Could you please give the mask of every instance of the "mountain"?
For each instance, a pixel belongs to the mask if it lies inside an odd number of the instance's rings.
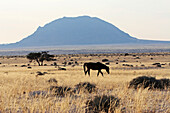
[[[165,41],[161,41],[141,40],[137,39],[122,31],[118,28],[110,23],[107,22],[96,17],[82,16],[78,16],[80,17],[64,17],[53,21],[47,24],[43,27],[38,27],[38,29],[31,35],[25,38],[18,42],[10,44],[5,44],[0,46],[1,47],[29,47],[48,46],[67,45],[78,45],[99,44],[110,44],[139,43],[168,43]]]

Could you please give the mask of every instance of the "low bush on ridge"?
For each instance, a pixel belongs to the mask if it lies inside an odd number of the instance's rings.
[[[64,97],[65,96],[72,93],[72,88],[64,86],[50,86],[50,91],[52,91],[52,93],[56,96]]]
[[[110,96],[104,95],[102,96],[97,96],[93,99],[87,101],[86,103],[87,109],[86,108],[86,113],[95,113],[104,112],[109,113],[107,112],[112,113],[116,110],[114,109],[119,106],[119,101],[120,101],[119,99],[114,97],[115,96]]]
[[[143,89],[148,88],[149,90],[152,89],[162,89],[160,90],[164,89],[168,89],[170,85],[170,80],[168,79],[157,79],[154,77],[142,76],[140,77],[134,78],[131,82],[130,80],[129,87],[129,88],[133,88],[136,89],[141,88],[145,88]]]
[[[95,91],[96,91],[96,85],[94,84],[92,84],[88,82],[80,82],[79,84],[75,85],[75,90],[79,92],[81,91],[91,93]]]

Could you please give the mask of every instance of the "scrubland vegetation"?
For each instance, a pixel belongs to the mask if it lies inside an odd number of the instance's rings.
[[[32,113],[80,113],[97,113],[101,112],[130,113],[170,113],[170,85],[169,81],[170,77],[170,53],[132,53],[120,54],[81,54],[59,55],[55,55],[54,60],[48,62],[44,60],[44,66],[38,66],[37,62],[31,62],[24,56],[0,56],[0,112],[5,113],[21,113],[25,112]],[[101,62],[110,67],[110,74],[107,74],[105,70],[102,70],[104,77],[100,75],[97,78],[97,71],[91,69],[91,76],[85,76],[82,65],[86,62]],[[141,79],[137,82],[138,77],[146,77]],[[163,80],[166,82],[160,82],[156,80]],[[129,87],[131,83],[133,87]]]

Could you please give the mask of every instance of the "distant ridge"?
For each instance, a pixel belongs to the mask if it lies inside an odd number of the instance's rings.
[[[44,46],[73,45],[77,45],[106,44],[131,44],[135,43],[135,44],[139,43],[143,44],[160,43],[170,43],[170,41],[162,41],[142,40],[138,39],[131,36],[110,23],[107,22],[96,17],[84,16],[81,16],[77,17],[66,17],[60,18],[51,22],[47,24],[43,27],[38,27],[36,31],[34,33],[18,42],[9,44],[1,44],[0,46],[1,48],[18,47],[35,47]]]

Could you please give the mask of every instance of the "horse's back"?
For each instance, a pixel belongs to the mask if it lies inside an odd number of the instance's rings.
[[[97,70],[102,69],[102,68],[104,64],[103,64],[99,62],[95,63],[96,62],[87,62],[89,63],[84,63],[84,65],[88,68],[93,70]]]

